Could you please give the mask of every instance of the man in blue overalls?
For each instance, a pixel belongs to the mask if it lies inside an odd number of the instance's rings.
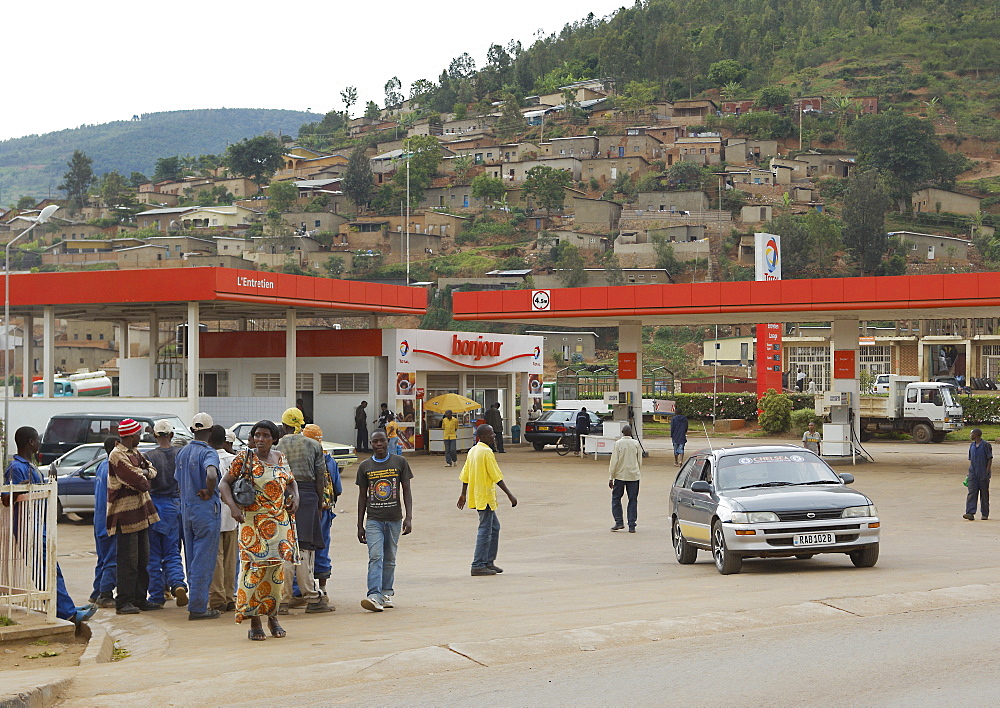
[[[210,619],[220,617],[220,611],[209,607],[210,586],[215,570],[220,532],[221,503],[218,490],[220,460],[217,452],[208,443],[214,421],[208,413],[199,413],[192,419],[191,430],[195,438],[176,454],[175,478],[179,486],[189,598],[189,620]]]
[[[95,576],[91,602],[96,601],[99,607],[108,608],[115,607],[114,593],[117,577],[117,536],[107,534],[107,492],[109,463],[107,457],[96,466],[94,486],[94,517],[93,522],[97,562],[95,568]],[[105,452],[109,455],[118,441],[118,437],[108,437],[104,443]]]
[[[45,480],[31,460],[35,458],[40,447],[40,439],[36,429],[29,427],[20,427],[15,434],[15,444],[18,452],[4,473],[4,484],[44,484]],[[77,625],[89,619],[97,611],[97,604],[76,607],[67,591],[61,569],[57,562],[56,567],[56,617],[70,621]],[[6,507],[16,502],[16,496],[12,501],[7,494],[2,496],[2,502]],[[18,529],[15,523],[14,532],[15,536],[19,536]],[[44,545],[46,537],[44,530],[42,537]]]
[[[154,434],[158,447],[145,453],[159,473],[150,483],[150,496],[161,519],[149,527],[149,543],[150,547],[148,571],[149,576],[148,603],[162,606],[166,601],[165,590],[169,588],[179,608],[188,604],[188,595],[180,549],[180,492],[175,476],[176,457],[179,449],[173,445],[173,428],[167,420],[160,420],[154,424]]]
[[[992,457],[992,447],[990,443],[982,440],[982,433],[981,429],[976,428],[971,431],[968,457],[970,461],[967,482],[968,489],[966,507],[966,512],[962,517],[968,520],[974,520],[978,500],[981,513],[981,518],[986,521],[989,516],[989,487],[991,475]]]

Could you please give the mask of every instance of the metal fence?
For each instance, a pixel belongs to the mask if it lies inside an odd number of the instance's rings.
[[[0,495],[4,503],[0,506],[0,613],[16,621],[19,613],[35,612],[45,614],[49,622],[56,619],[56,559],[57,487],[54,482],[47,484],[0,484]]]

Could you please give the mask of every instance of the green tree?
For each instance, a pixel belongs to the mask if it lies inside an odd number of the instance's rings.
[[[709,67],[708,76],[708,80],[717,87],[722,87],[728,84],[733,83],[739,84],[746,75],[746,69],[738,61],[731,59],[726,59],[714,63]]]
[[[791,103],[791,96],[788,88],[781,85],[763,87],[759,93],[755,105],[764,108],[782,108]]]
[[[63,182],[58,186],[59,190],[66,193],[71,212],[77,210],[88,204],[88,192],[95,179],[92,168],[93,160],[80,150],[74,150],[72,157],[67,163],[69,169],[63,176]]]
[[[348,86],[340,92],[340,96],[345,108],[345,113],[348,119],[350,119],[350,114],[352,106],[356,104],[358,99],[358,92],[356,86]]]
[[[877,169],[885,175],[891,197],[902,212],[906,209],[913,192],[926,186],[952,182],[962,168],[939,144],[931,122],[895,111],[888,111],[882,114],[865,116],[853,123],[847,133],[847,143],[856,150],[859,167]]]
[[[150,180],[142,173],[134,170],[129,177],[129,186],[137,190],[141,185],[149,182]]]
[[[514,95],[510,93],[505,93],[500,96],[502,102],[500,112],[501,114],[496,125],[496,132],[498,137],[502,140],[509,140],[525,130],[526,123]]]
[[[161,158],[156,159],[154,174],[152,178],[153,182],[172,181],[177,181],[182,175],[182,168],[181,161],[179,156],[171,156],[173,157]]]
[[[891,204],[885,181],[876,169],[856,170],[849,178],[842,211],[844,244],[857,263],[862,274],[872,274],[881,262],[887,250],[888,240],[885,225],[885,215]]]
[[[245,177],[253,181],[261,192],[264,185],[276,171],[282,167],[284,150],[280,141],[272,135],[261,135],[229,145],[225,155],[224,162],[227,168],[235,174]]]
[[[657,88],[651,81],[629,81],[624,87],[623,91],[614,101],[615,107],[626,113],[635,114],[647,108],[656,98]]]
[[[558,277],[564,287],[585,287],[588,281],[585,269],[585,262],[579,248],[569,243],[559,243],[555,250],[555,267],[559,270]]]
[[[602,258],[607,282],[609,286],[625,285],[625,279],[620,261],[617,254],[612,250],[606,252]]]
[[[384,87],[385,97],[385,105],[387,109],[398,106],[403,102],[404,98],[401,89],[402,85],[400,79],[394,76],[387,81]]]
[[[473,155],[458,155],[451,160],[451,166],[460,184],[466,183],[469,173],[474,165],[474,160]]]
[[[31,196],[22,196],[17,202],[15,208],[20,211],[33,209],[33,208],[37,202],[35,198]]]
[[[737,82],[728,82],[720,90],[720,96],[725,100],[732,100],[736,99],[743,89],[741,84]]]
[[[407,184],[407,173],[409,176],[409,187],[411,207],[415,207],[423,200],[424,192],[431,184],[441,160],[441,149],[439,141],[434,136],[424,135],[419,135],[404,139],[403,148],[406,158],[404,163],[400,165],[393,179],[393,184],[403,198],[405,197]]]
[[[101,199],[105,206],[114,209],[122,208],[127,209],[134,205],[135,201],[127,180],[116,170],[103,174],[100,184],[100,193]]]
[[[709,173],[702,167],[692,162],[683,161],[676,162],[667,169],[665,174],[669,185],[671,189],[683,190],[700,189],[704,187],[708,178]]]
[[[502,199],[505,193],[503,182],[500,178],[490,176],[482,173],[473,179],[471,185],[471,191],[473,196],[477,198],[484,199],[487,203],[492,205],[495,201]]]
[[[342,189],[347,197],[360,209],[364,208],[370,203],[375,191],[375,183],[368,158],[363,147],[359,146],[352,151],[342,182]]]
[[[278,182],[272,182],[268,187],[268,196],[269,204],[271,208],[283,213],[288,211],[298,198],[298,188],[294,181],[280,181]]]
[[[761,413],[758,422],[765,433],[773,435],[787,431],[791,425],[791,414],[793,407],[793,403],[790,397],[771,388],[766,393],[760,402]]]
[[[344,273],[345,267],[345,262],[343,257],[337,256],[329,256],[324,264],[324,268],[329,277],[335,278],[339,277]]]
[[[686,265],[677,259],[674,253],[673,247],[670,242],[666,240],[662,234],[653,234],[653,243],[656,256],[656,268],[664,270],[673,278],[675,278],[686,270]]]
[[[564,190],[572,184],[572,176],[568,171],[555,169],[546,165],[537,165],[528,171],[523,187],[525,195],[532,198],[539,207],[546,209],[548,215],[554,209],[561,209],[564,204],[565,194]]]
[[[364,116],[366,119],[375,120],[379,119],[381,116],[381,110],[378,105],[378,104],[373,101],[367,101],[366,108]]]

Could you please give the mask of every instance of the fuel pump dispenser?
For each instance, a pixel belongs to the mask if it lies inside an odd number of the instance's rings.
[[[852,400],[852,392],[828,391],[823,393],[821,397],[817,396],[816,413],[825,417],[830,422],[824,422],[822,432],[823,437],[821,447],[821,451],[824,456],[854,456],[855,451],[853,427]]]
[[[644,457],[648,456],[638,432],[638,427],[635,423],[635,413],[632,392],[628,391],[604,392],[604,400],[612,416],[604,422],[602,437],[607,439],[616,440],[622,436],[621,430],[624,425],[629,424],[634,432],[634,437],[639,441]]]

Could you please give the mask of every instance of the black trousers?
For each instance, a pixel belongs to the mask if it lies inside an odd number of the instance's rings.
[[[121,608],[128,604],[139,606],[145,604],[149,583],[148,569],[149,559],[149,542],[147,529],[131,533],[122,533],[119,528],[116,534],[117,542],[117,587],[116,608]]]

